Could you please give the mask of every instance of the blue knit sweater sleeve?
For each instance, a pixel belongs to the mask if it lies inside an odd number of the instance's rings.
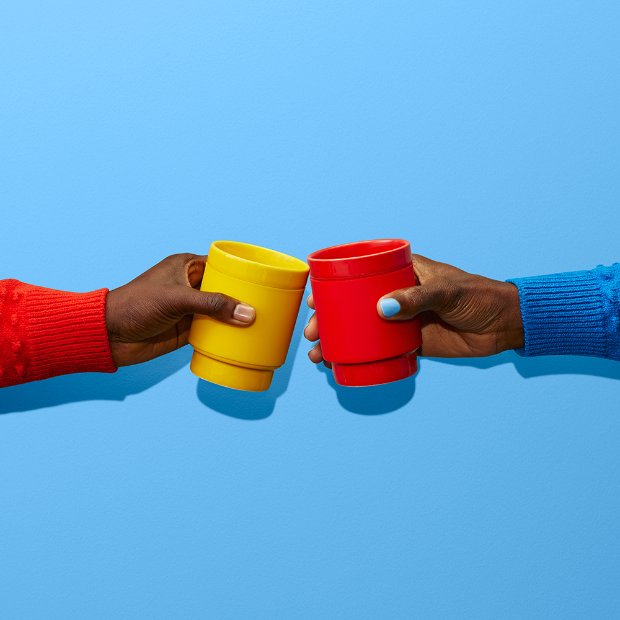
[[[602,357],[620,361],[620,262],[610,266],[600,266],[592,270],[513,279],[508,280],[518,288],[524,332],[524,347],[516,351],[523,356],[552,355],[578,355]]]

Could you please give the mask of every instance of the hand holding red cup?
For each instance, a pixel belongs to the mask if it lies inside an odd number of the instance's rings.
[[[395,322],[387,321],[380,317],[377,310],[377,303],[382,296],[397,289],[412,287],[417,284],[412,265],[410,243],[399,239],[380,239],[353,243],[322,249],[309,255],[310,277],[323,358],[331,363],[336,383],[348,386],[366,386],[380,384],[407,378],[417,371],[417,351],[421,344],[420,324],[417,319]]]

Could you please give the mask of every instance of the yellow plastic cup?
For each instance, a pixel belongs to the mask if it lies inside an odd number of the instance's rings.
[[[202,291],[223,293],[253,306],[257,312],[255,322],[249,327],[231,326],[199,314],[194,316],[188,340],[195,349],[190,366],[193,373],[207,381],[234,389],[252,391],[264,391],[269,388],[275,370],[284,364],[307,280],[309,268],[305,262],[282,253],[254,245],[232,241],[214,241],[211,246],[201,286]]]

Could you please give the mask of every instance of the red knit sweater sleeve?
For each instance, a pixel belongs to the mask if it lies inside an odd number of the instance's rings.
[[[27,284],[14,280],[0,280],[0,387],[42,379],[64,374],[93,371],[113,373],[116,369],[111,356],[105,321],[105,304],[107,289],[84,293],[74,293],[54,290]]]

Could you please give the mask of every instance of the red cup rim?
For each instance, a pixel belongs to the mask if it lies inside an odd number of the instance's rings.
[[[361,241],[327,247],[311,253],[307,258],[310,269],[310,276],[316,279],[332,279],[358,277],[378,274],[402,268],[411,264],[411,254],[410,243],[403,239],[386,238],[380,239]]]

